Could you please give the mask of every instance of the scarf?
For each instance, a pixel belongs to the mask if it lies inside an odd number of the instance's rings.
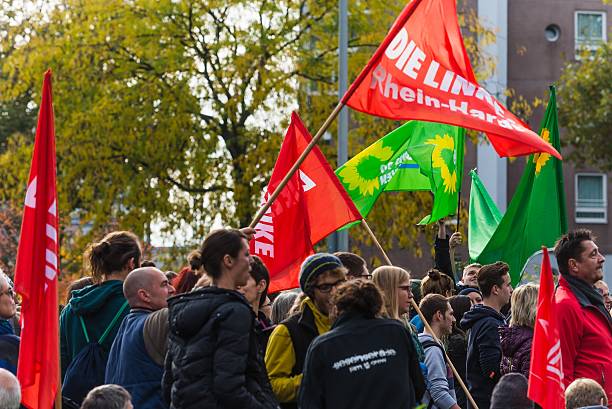
[[[611,327],[612,325],[612,316],[606,310],[603,296],[599,293],[595,287],[578,278],[567,274],[562,277],[567,281],[572,292],[576,297],[582,307],[592,306],[600,310],[607,319]]]

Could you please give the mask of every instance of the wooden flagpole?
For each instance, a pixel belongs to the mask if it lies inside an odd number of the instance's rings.
[[[444,352],[444,356],[446,361],[450,367],[455,377],[464,391],[473,408],[479,409],[468,389],[445,351]],[[364,227],[370,235],[376,246],[379,250],[388,265],[393,265],[388,256],[380,244],[373,232],[370,228],[365,219],[362,219],[362,223]],[[432,336],[436,342],[442,345],[441,341],[438,339],[413,298],[411,300],[411,304],[421,319],[426,329]]]

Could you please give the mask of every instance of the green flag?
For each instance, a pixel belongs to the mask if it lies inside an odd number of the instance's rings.
[[[499,210],[482,183],[476,172],[473,169],[470,173],[472,180],[469,205],[469,215],[468,246],[471,259],[476,259],[480,254],[497,228],[502,218],[502,216]]]
[[[461,187],[464,151],[464,132],[463,128],[434,123],[428,123],[428,127],[412,134],[407,151],[414,160],[420,167],[421,173],[429,177],[431,189],[434,195],[434,202],[432,207],[431,214],[422,219],[418,224],[429,224],[447,216],[457,213],[458,193]]]
[[[430,190],[430,180],[419,172],[419,167],[410,157],[406,150],[412,134],[417,130],[426,127],[427,123],[411,121],[396,129],[356,155],[342,166],[336,170],[336,174],[363,217],[367,216],[378,197],[384,191],[397,191]]]
[[[481,263],[491,263],[501,260],[509,264],[512,285],[519,284],[521,277],[521,271],[527,259],[542,246],[552,246],[559,237],[567,231],[567,222],[561,161],[544,152],[529,156],[519,184],[506,212],[488,243],[475,260]],[[540,136],[558,150],[560,150],[555,91],[551,86],[550,98],[540,131]]]

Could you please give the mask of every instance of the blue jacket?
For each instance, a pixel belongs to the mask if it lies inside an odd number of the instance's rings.
[[[498,328],[505,325],[505,319],[503,315],[490,307],[482,305],[475,305],[466,313],[461,321],[461,327],[468,330],[468,344],[466,370],[467,386],[475,401],[480,409],[490,409],[492,391],[500,377],[500,366],[502,355]],[[472,408],[468,400],[468,409]]]
[[[168,409],[162,398],[161,383],[163,372],[163,367],[155,363],[146,350],[143,333],[145,322],[151,311],[140,309],[133,309],[125,318],[120,326],[110,351],[106,369],[105,384],[116,384],[124,387],[131,395],[134,408],[143,409]]]

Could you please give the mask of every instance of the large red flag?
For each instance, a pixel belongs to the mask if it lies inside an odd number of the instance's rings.
[[[45,73],[33,154],[25,201],[15,272],[15,288],[22,297],[21,318],[21,337],[17,375],[22,389],[22,403],[25,407],[33,409],[52,409],[59,384],[59,348],[57,280],[59,264],[59,248],[57,200],[54,119],[52,102],[51,71]]]
[[[558,152],[504,107],[483,88],[479,86],[472,70],[457,21],[456,0],[413,0],[404,9],[372,58],[344,96],[343,101],[353,109],[369,114],[396,120],[407,120],[414,119],[451,124],[484,132],[500,156],[517,156],[540,152],[547,152],[561,159]]]
[[[318,147],[315,146],[254,229],[258,231],[250,243],[251,253],[262,258],[270,272],[271,277],[270,292],[274,292],[297,287],[300,263],[313,252],[312,246],[337,229],[353,221],[360,220],[361,216]],[[264,203],[285,176],[312,139],[309,133],[296,113],[292,113],[290,125],[284,140],[264,198]]]
[[[541,269],[537,311],[531,354],[528,394],[529,398],[545,409],[560,409],[565,408],[561,346],[555,309],[553,276],[547,248],[543,247],[543,259]]]

